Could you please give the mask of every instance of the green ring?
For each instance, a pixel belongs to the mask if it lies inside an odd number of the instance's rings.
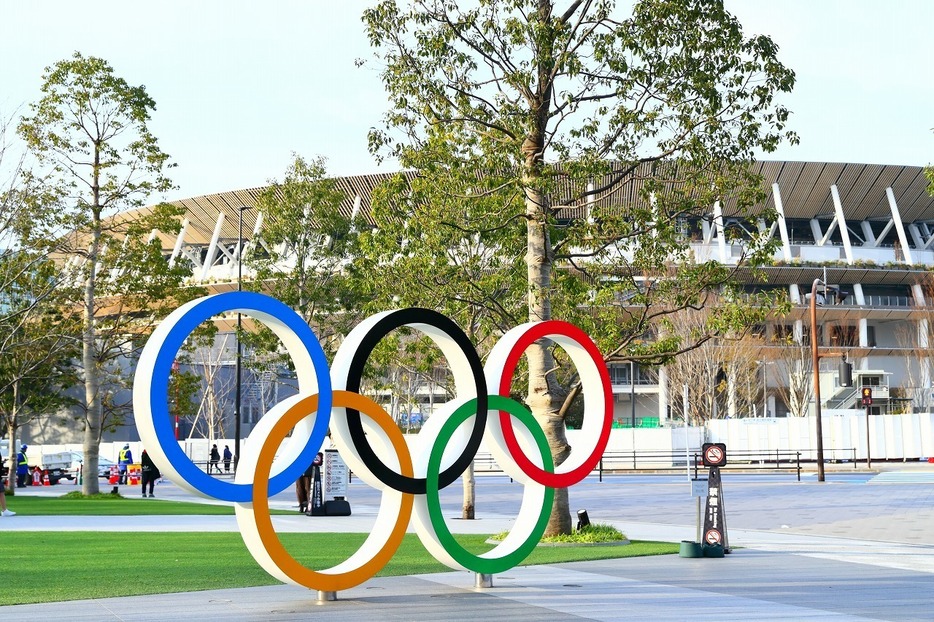
[[[554,488],[544,486],[544,497],[539,517],[528,538],[514,551],[501,557],[480,557],[464,549],[455,539],[447,527],[442,514],[439,493],[439,472],[445,447],[459,425],[476,413],[476,398],[456,409],[441,428],[430,452],[426,476],[426,500],[431,524],[440,543],[456,562],[469,570],[484,574],[492,574],[508,570],[520,564],[536,546],[547,528],[554,497]],[[520,420],[532,434],[543,459],[544,469],[550,473],[554,472],[552,456],[544,433],[530,412],[521,404],[510,398],[497,395],[489,395],[489,409],[505,411]],[[534,483],[525,485],[539,485]]]

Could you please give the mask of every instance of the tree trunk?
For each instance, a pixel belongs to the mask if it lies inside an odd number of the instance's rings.
[[[530,100],[533,125],[520,147],[524,163],[523,180],[525,191],[525,213],[527,221],[527,265],[529,321],[546,321],[552,319],[550,299],[552,286],[553,254],[549,231],[550,199],[541,187],[542,174],[545,158],[545,138],[549,122],[553,88],[554,42],[543,37],[536,61],[536,88]],[[556,466],[561,464],[570,453],[561,411],[562,401],[554,375],[554,359],[547,343],[535,343],[527,349],[526,356],[529,366],[529,382],[527,404],[544,431]],[[572,531],[567,488],[559,488],[555,490],[554,504],[545,535],[568,534]],[[538,18],[543,25],[552,22],[552,3],[548,0],[538,0]]]
[[[6,493],[10,495],[15,495],[16,491],[17,450],[17,442],[16,433],[18,429],[14,411],[13,419],[7,422],[7,426],[8,430],[7,437],[9,441],[8,451],[9,455],[6,457],[9,470],[7,477]]]
[[[92,227],[92,236],[86,269],[87,273],[84,291],[84,324],[82,336],[82,362],[84,373],[86,414],[85,431],[83,442],[84,453],[82,493],[86,495],[94,495],[99,493],[99,452],[101,437],[103,416],[100,389],[100,378],[97,365],[95,313],[96,283],[96,275],[100,259],[101,211],[99,207],[99,196],[98,175],[95,171],[93,192],[94,200]],[[98,152],[95,152],[95,162],[99,160]]]
[[[462,477],[463,485],[463,494],[462,519],[467,520],[475,519],[475,479],[474,464],[472,461],[468,468],[464,473]]]
[[[85,287],[85,326],[82,338],[82,361],[84,372],[86,415],[85,433],[83,441],[84,457],[84,473],[82,493],[86,495],[99,494],[99,478],[95,476],[98,472],[102,419],[102,407],[100,399],[100,384],[96,361],[94,319],[93,314],[94,302],[93,287],[93,274]],[[92,265],[91,272],[95,271]]]
[[[546,220],[547,198],[533,186],[526,189],[526,205],[528,248],[526,259],[529,286],[528,303],[530,321],[545,321],[551,319],[550,293],[553,262],[548,226]],[[528,348],[526,355],[529,366],[529,382],[527,404],[545,432],[555,465],[561,464],[570,453],[563,418],[560,414],[561,402],[553,374],[554,360],[547,344],[535,343]],[[567,488],[560,488],[555,491],[554,504],[545,535],[567,534],[571,532],[571,521]]]

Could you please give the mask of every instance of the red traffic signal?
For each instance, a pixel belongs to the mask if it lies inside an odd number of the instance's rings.
[[[872,391],[871,387],[862,387],[862,405],[867,406],[872,404]]]

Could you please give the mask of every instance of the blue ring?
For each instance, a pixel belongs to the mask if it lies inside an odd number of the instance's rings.
[[[313,362],[319,395],[319,406],[310,438],[296,460],[269,480],[269,494],[273,495],[284,490],[296,481],[311,463],[326,438],[332,404],[332,387],[327,359],[315,334],[298,314],[277,299],[259,293],[234,291],[214,295],[202,299],[180,318],[165,337],[153,366],[150,402],[153,425],[160,445],[175,469],[190,485],[206,496],[229,502],[252,502],[252,484],[240,484],[215,479],[197,467],[182,450],[176,439],[168,406],[168,385],[172,365],[180,348],[191,333],[204,321],[216,315],[233,310],[261,312],[274,317],[285,324],[304,345]]]

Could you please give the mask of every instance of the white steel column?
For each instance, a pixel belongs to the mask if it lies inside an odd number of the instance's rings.
[[[181,228],[175,242],[171,256],[168,264],[173,267],[181,252],[183,247],[186,234],[190,225],[189,219],[185,218],[183,221]]]
[[[868,319],[862,316],[858,321],[858,338],[860,347],[864,348],[869,347],[868,332]],[[853,283],[853,295],[857,305],[863,307],[867,304],[861,283]],[[855,362],[855,367],[859,369],[868,369],[868,356],[864,356]]]
[[[864,348],[869,348],[869,320],[862,316],[857,323],[859,330],[859,347]],[[863,292],[863,283],[853,283],[853,297],[856,301],[857,306],[866,307],[866,296]],[[854,362],[854,366],[858,369],[869,369],[869,356],[862,356],[859,360]]]
[[[783,259],[790,262],[792,258],[790,243],[780,190],[777,183],[772,183],[773,199],[776,209],[778,227],[782,244]]]
[[[895,198],[891,187],[886,187],[886,194],[895,225],[898,236],[903,250],[906,265],[914,265],[912,257],[911,250],[905,230]]]
[[[215,227],[202,267],[200,278],[203,282],[207,279],[216,257],[218,244],[224,220],[224,213],[220,211]]]
[[[839,226],[841,238],[843,243],[845,255],[848,264],[852,265],[854,261],[847,225],[839,195],[837,186],[835,184],[831,186],[831,193],[835,209],[836,219]]]
[[[262,212],[258,212],[251,237],[248,239],[238,240],[238,244],[231,257],[230,266],[230,273],[232,278],[241,272],[241,266],[242,258],[248,254],[248,250],[252,250],[255,241],[258,237],[260,232],[263,219]]]
[[[789,293],[792,304],[801,304],[804,302],[801,298],[798,284],[790,284],[789,287]]]
[[[824,245],[825,241],[823,232],[821,229],[819,221],[816,217],[809,220],[809,224],[812,232],[812,235],[815,246],[820,247]]]
[[[668,382],[667,371],[665,367],[661,366],[658,371],[658,414],[660,426],[664,427],[668,417]]]
[[[716,234],[720,256],[720,261],[722,264],[726,264],[728,259],[727,254],[725,228],[720,202],[719,200],[714,203],[714,218],[716,230]]]
[[[927,244],[924,239],[918,226],[913,223],[908,226],[908,232],[910,233],[916,247],[920,249],[926,248]]]

